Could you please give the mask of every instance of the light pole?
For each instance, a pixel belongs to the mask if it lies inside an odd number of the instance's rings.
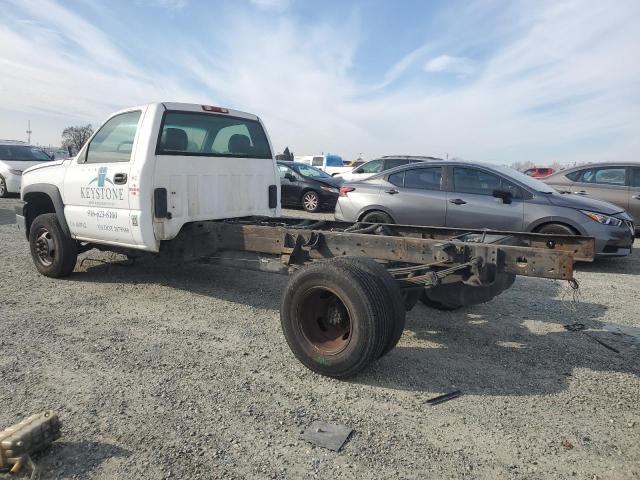
[[[28,128],[26,132],[28,136],[28,142],[26,143],[31,144],[30,139],[32,131],[30,125],[30,119],[28,122]]]

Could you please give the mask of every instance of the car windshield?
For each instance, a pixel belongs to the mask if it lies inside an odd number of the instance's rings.
[[[295,166],[300,174],[305,177],[320,178],[331,178],[331,176],[323,171],[319,169],[310,166],[304,165]]]
[[[46,153],[38,148],[24,145],[0,145],[0,160],[11,161],[43,162],[50,161],[53,159]]]
[[[502,174],[538,192],[548,194],[558,193],[556,190],[543,182],[509,167],[497,166],[490,167],[497,172]]]

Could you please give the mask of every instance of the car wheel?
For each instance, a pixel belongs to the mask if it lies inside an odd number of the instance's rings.
[[[383,223],[390,224],[394,222],[390,215],[384,212],[380,211],[373,211],[366,214],[362,217],[361,221],[365,223]]]
[[[320,207],[320,202],[319,195],[314,191],[308,191],[303,194],[302,199],[302,205],[305,210],[309,212],[317,212]]]
[[[77,245],[75,241],[64,233],[55,214],[49,213],[40,215],[34,219],[29,231],[29,240],[31,253],[33,261],[38,271],[45,276],[56,278],[67,276],[72,272],[75,266],[78,254]]]
[[[4,198],[6,197],[8,193],[7,190],[6,183],[5,179],[1,176],[0,177],[0,198]]]
[[[561,224],[555,223],[551,223],[543,226],[536,230],[536,233],[545,234],[570,235],[574,235],[577,233],[568,226]]]

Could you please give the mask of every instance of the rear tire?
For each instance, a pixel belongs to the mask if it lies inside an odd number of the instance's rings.
[[[78,254],[76,242],[63,232],[56,214],[48,213],[37,216],[31,225],[29,233],[29,242],[32,259],[38,271],[45,276],[56,278],[67,276],[74,270]]]
[[[302,196],[301,201],[303,208],[308,212],[312,213],[317,212],[320,208],[320,199],[318,194],[314,191],[310,190],[305,192]]]
[[[545,234],[570,235],[576,235],[576,232],[568,226],[563,224],[553,223],[544,225],[535,231],[536,233]]]
[[[380,211],[371,211],[366,214],[362,217],[361,222],[366,223],[383,223],[390,224],[394,223],[394,222],[390,215],[384,212]]]
[[[8,195],[8,193],[5,179],[1,176],[0,177],[0,198],[6,198]]]
[[[338,263],[343,263],[353,265],[363,270],[370,275],[369,282],[379,282],[383,297],[383,302],[389,309],[390,319],[391,325],[381,353],[380,352],[379,358],[385,355],[395,348],[401,337],[405,327],[406,319],[406,315],[405,300],[397,282],[386,269],[383,265],[370,258],[364,257],[338,257],[333,260]]]
[[[284,292],[281,307],[281,326],[289,347],[300,362],[316,373],[337,378],[345,378],[357,374],[378,358],[386,345],[393,320],[390,304],[386,303],[381,281],[373,281],[370,274],[358,265],[350,262],[322,261],[303,267],[292,276]]]

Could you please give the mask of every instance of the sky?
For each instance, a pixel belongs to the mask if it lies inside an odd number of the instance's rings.
[[[115,0],[106,1],[0,0],[0,138],[26,139],[27,122],[31,120],[32,143],[58,145],[63,127],[90,123],[97,128],[110,113],[129,106],[158,101],[190,102],[227,107],[258,114],[265,123],[277,153],[287,146],[298,156],[332,151],[348,159],[395,154],[437,155],[503,164],[530,161],[536,164],[640,160],[640,0],[553,0],[467,0],[364,0],[360,1],[262,0]]]

